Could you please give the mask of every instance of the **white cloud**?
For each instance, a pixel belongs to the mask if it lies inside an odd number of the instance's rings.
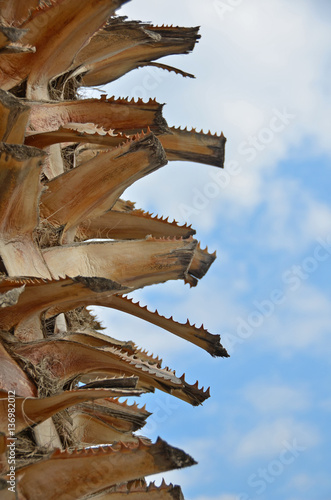
[[[289,487],[294,489],[299,492],[304,492],[313,487],[316,486],[316,478],[312,477],[312,476],[307,474],[301,473],[302,474],[297,474],[292,477],[289,483]]]
[[[262,246],[268,246],[273,250],[279,250],[284,249],[293,253],[296,253],[303,250],[313,243],[317,243],[318,238],[324,238],[331,234],[331,208],[313,197],[300,182],[287,178],[272,179],[265,187],[263,196],[264,210],[257,231],[263,233]]]
[[[223,119],[227,122],[231,123],[246,137],[252,134],[256,133],[256,131],[263,127],[264,123],[264,114],[262,110],[258,107],[247,101],[241,99],[234,101],[226,101],[223,106],[224,106],[224,112]]]
[[[293,412],[305,410],[306,408],[310,406],[310,397],[301,389],[297,389],[287,385],[281,384],[274,384],[268,380],[268,381],[250,383],[242,392],[245,400],[258,412],[264,414],[270,414],[274,415],[280,413],[289,415]]]
[[[260,423],[250,431],[243,435],[237,447],[234,452],[234,456],[240,460],[251,460],[257,458],[272,458],[278,455],[286,447],[286,443],[292,443],[293,439],[301,448],[310,448],[318,444],[320,439],[318,431],[314,426],[289,418],[281,418],[267,423]]]
[[[270,323],[264,324],[264,339],[269,341],[272,348],[277,348],[285,355],[294,353],[301,349],[305,349],[319,355],[329,356],[331,347],[329,334],[331,318],[329,299],[324,293],[306,283],[302,283],[299,289],[288,294],[284,304],[280,308],[276,315],[270,318]]]
[[[227,334],[222,337],[231,355],[238,350],[245,351],[254,344],[254,348],[261,352],[270,351],[282,357],[292,357],[303,351],[312,356],[329,357],[331,349],[330,334],[331,315],[328,295],[318,288],[309,283],[309,274],[304,272],[301,263],[306,261],[304,259],[297,262],[296,268],[300,268],[305,279],[300,279],[294,272],[292,266],[283,275],[284,280],[282,288],[271,288],[262,300],[253,301],[253,307],[243,309],[236,316]],[[282,303],[272,302],[271,297],[281,298]]]
[[[191,56],[169,57],[168,64],[182,64],[190,71],[196,70],[197,80],[182,79],[167,73],[152,92],[162,102],[167,102],[164,113],[170,124],[199,126],[225,132],[228,139],[226,160],[239,160],[243,173],[232,181],[220,195],[192,218],[212,230],[218,223],[218,215],[240,218],[264,200],[264,194],[273,181],[269,176],[265,179],[265,173],[280,160],[285,158],[291,146],[302,144],[308,136],[323,151],[331,153],[328,128],[330,98],[323,88],[322,83],[329,54],[329,27],[322,16],[317,17],[315,3],[309,0],[303,4],[297,0],[290,4],[284,0],[270,0],[263,8],[258,0],[247,1],[234,8],[221,19],[213,2],[206,3],[202,10],[200,0],[182,0],[180,7],[175,0],[157,4],[152,0],[145,0],[138,3],[130,2],[120,11],[134,18],[162,23],[190,25],[201,24],[203,36]],[[192,204],[195,189],[210,181],[204,166],[192,167],[191,175],[187,167],[174,166],[143,181],[129,191],[129,196],[134,199],[139,198],[141,206],[159,206],[161,212],[177,218],[179,203]],[[269,125],[276,109],[281,111],[285,108],[297,116],[260,151],[252,163],[247,162],[247,156],[238,154],[240,145]],[[109,93],[130,95],[130,90],[142,82],[144,73],[139,71],[109,85]],[[295,199],[290,198],[289,217],[293,215]],[[170,183],[171,189],[165,188],[171,178],[176,180]]]
[[[313,204],[311,199],[309,205],[307,212],[307,216],[305,222],[305,228],[307,236],[312,239],[324,238],[331,235],[331,209],[325,204],[320,203],[315,201]]]

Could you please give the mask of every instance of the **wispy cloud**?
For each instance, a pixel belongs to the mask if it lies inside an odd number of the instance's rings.
[[[291,418],[282,418],[266,423],[260,423],[254,428],[243,435],[235,451],[235,457],[239,460],[251,460],[257,458],[264,458],[269,459],[281,452],[284,447],[284,443],[295,441],[301,448],[311,448],[319,443],[320,439],[318,430],[313,426]]]
[[[306,393],[303,389],[294,388],[289,385],[272,383],[272,381],[268,380],[266,381],[259,381],[251,383],[243,389],[242,393],[245,400],[259,413],[272,415],[283,414],[289,414],[307,409],[310,405],[310,395]]]

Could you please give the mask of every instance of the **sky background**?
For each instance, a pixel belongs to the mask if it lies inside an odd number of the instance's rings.
[[[202,245],[217,251],[217,259],[195,290],[178,281],[138,290],[132,296],[151,309],[180,321],[203,322],[210,332],[221,334],[223,344],[232,356],[228,359],[215,359],[200,349],[138,319],[110,310],[95,308],[111,336],[129,339],[157,354],[180,375],[185,371],[187,382],[211,387],[211,398],[196,408],[159,392],[145,397],[147,409],[155,413],[141,432],[154,440],[158,435],[189,453],[200,463],[195,467],[165,474],[166,481],[181,484],[186,500],[331,500],[331,399],[330,390],[331,328],[330,287],[331,249],[330,154],[331,2],[320,0],[223,0],[169,0],[165,1],[133,0],[117,12],[132,19],[185,26],[201,26],[201,39],[191,55],[169,57],[160,61],[195,74],[196,79],[185,78],[159,69],[139,69],[102,88],[108,95],[155,98],[165,104],[164,115],[169,125],[195,127],[226,134],[227,140],[225,170],[191,163],[173,162],[135,184],[122,197],[136,202],[136,207],[192,224]]]

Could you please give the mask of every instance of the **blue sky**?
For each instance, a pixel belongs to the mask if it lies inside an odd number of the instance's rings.
[[[137,291],[132,295],[149,306],[180,321],[202,322],[213,333],[220,333],[231,359],[216,359],[168,333],[122,314],[98,308],[98,314],[112,336],[133,341],[164,358],[164,363],[180,373],[185,372],[189,382],[211,387],[211,397],[202,407],[194,408],[158,392],[145,397],[148,409],[155,412],[143,432],[154,439],[159,435],[175,446],[182,447],[200,463],[193,468],[165,474],[167,481],[181,484],[186,500],[331,500],[330,441],[331,400],[330,389],[331,320],[330,297],[331,240],[330,171],[330,80],[331,60],[330,37],[330,3],[322,1],[248,0],[201,1],[195,0],[133,1],[118,12],[133,19],[186,26],[200,25],[202,38],[191,55],[170,57],[163,61],[196,75],[195,81],[155,69],[139,69],[102,88],[110,95],[155,98],[166,103],[164,115],[170,125],[194,127],[225,134],[227,140],[225,175],[217,177],[218,170],[208,166],[174,162],[140,181],[126,192],[124,197],[137,202],[136,206],[184,222],[188,220],[197,231],[197,238],[212,251],[217,250],[218,258],[195,290],[175,281]],[[209,196],[211,183],[216,196]]]

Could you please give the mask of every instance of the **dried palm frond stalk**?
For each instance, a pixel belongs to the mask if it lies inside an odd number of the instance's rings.
[[[195,286],[207,271],[215,258],[194,239],[195,229],[135,208],[134,203],[120,199],[126,188],[175,159],[223,167],[225,137],[169,127],[162,114],[162,105],[152,98],[148,101],[109,97],[81,99],[77,93],[80,87],[109,83],[135,68],[150,65],[186,76],[193,76],[156,61],[166,55],[190,53],[199,38],[198,29],[153,25],[115,16],[115,12],[126,0],[9,0],[0,4],[0,372],[0,498],[12,498],[13,491],[20,500],[118,499],[123,498],[182,499],[179,486],[146,484],[144,476],[195,464],[189,455],[159,439],[154,443],[136,434],[150,414],[144,407],[122,402],[118,399],[161,390],[194,405],[200,405],[209,395],[209,390],[190,384],[168,367],[163,368],[160,359],[137,347],[133,342],[115,339],[101,333],[101,325],[86,308],[94,305],[112,308],[145,320],[204,349],[213,356],[228,356],[218,337],[188,322],[183,324],[142,307],[126,296],[130,291],[176,278]],[[15,408],[15,426],[8,426],[8,400]],[[10,468],[10,448],[16,441],[16,464]]]

